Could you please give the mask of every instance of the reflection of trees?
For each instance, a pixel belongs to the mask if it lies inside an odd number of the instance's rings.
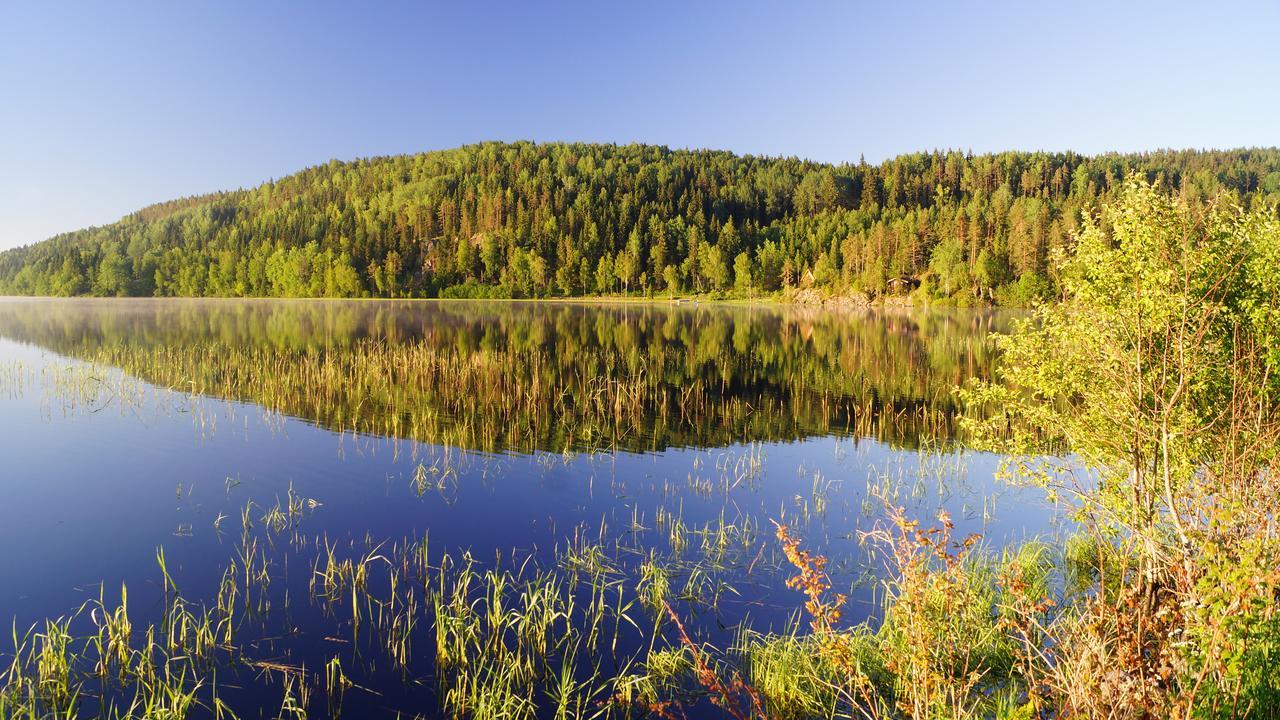
[[[1004,323],[1003,315],[978,312],[872,312],[849,314],[769,308],[503,303],[220,301],[65,301],[0,303],[0,334],[71,356],[106,362],[158,385],[194,387],[207,394],[253,402],[333,428],[380,433],[492,450],[561,450],[567,447],[616,447],[639,450],[675,445],[720,445],[742,440],[795,438],[847,431],[903,444],[915,444],[923,432],[950,436],[955,408],[950,389],[970,376],[985,376],[993,358],[986,334]]]

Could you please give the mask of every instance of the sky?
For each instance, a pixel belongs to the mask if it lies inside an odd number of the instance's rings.
[[[953,148],[978,152],[1013,150],[1138,151],[1168,147],[1219,148],[1280,145],[1280,2],[838,2],[666,1],[377,3],[187,1],[111,3],[0,0],[0,249],[38,241],[59,232],[108,223],[155,201],[250,186],[329,160],[417,152],[485,140],[639,142],[841,162],[882,160],[904,152]]]

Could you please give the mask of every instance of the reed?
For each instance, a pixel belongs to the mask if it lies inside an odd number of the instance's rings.
[[[723,659],[668,610],[699,616],[709,631],[741,619],[720,614],[757,567],[763,584],[774,578],[759,518],[730,502],[759,489],[768,462],[762,441],[846,432],[914,445],[924,431],[950,436],[955,403],[940,387],[953,373],[910,363],[926,339],[910,337],[892,349],[845,327],[785,323],[766,332],[752,320],[738,319],[751,346],[726,343],[732,323],[703,325],[658,316],[602,319],[592,326],[562,315],[536,342],[503,321],[483,332],[465,324],[401,336],[381,331],[297,342],[238,337],[234,328],[189,341],[119,342],[109,339],[57,344],[60,351],[92,362],[50,370],[41,381],[51,399],[65,398],[67,412],[150,400],[138,377],[168,389],[157,394],[191,413],[202,432],[216,432],[222,413],[206,412],[219,398],[257,402],[274,428],[288,415],[312,420],[360,444],[374,435],[407,440],[407,475],[393,479],[402,489],[455,501],[463,478],[498,478],[514,460],[493,450],[535,451],[529,462],[546,473],[586,462],[620,495],[638,480],[616,473],[617,451],[712,445],[727,448],[700,454],[687,478],[662,478],[666,501],[651,514],[638,507],[562,533],[555,547],[483,560],[458,547],[451,552],[420,539],[308,537],[302,533],[319,504],[294,490],[242,505],[237,544],[233,509],[213,522],[232,550],[208,599],[183,595],[199,584],[156,548],[163,602],[150,606],[122,593],[118,606],[100,598],[89,610],[89,636],[74,639],[71,624],[32,629],[2,680],[0,716],[44,716],[54,704],[111,716],[232,716],[215,680],[218,670],[237,669],[239,683],[268,685],[280,700],[277,716],[336,715],[367,691],[355,682],[433,684],[444,715],[473,718],[592,718],[648,712],[707,696],[708,671],[739,672],[758,687],[770,713],[779,717],[838,716],[853,708],[849,687],[830,688],[830,648],[865,644],[859,655],[882,664],[869,682],[887,697],[903,695],[884,666],[889,646],[910,644],[886,630],[841,633],[836,641],[790,629],[781,635],[748,633],[744,621],[732,650]],[[322,636],[340,648],[319,673],[263,659],[288,653],[292,638]],[[802,478],[803,519],[821,523],[836,505],[838,482],[810,470]],[[289,567],[311,570],[301,582],[326,627],[293,627]],[[22,390],[32,383],[17,368],[0,379]],[[908,593],[892,593],[896,618],[904,617]],[[705,513],[707,503],[721,503],[725,511]],[[312,701],[323,690],[327,707]]]
[[[105,678],[110,672],[112,664],[116,667],[118,678],[122,679],[129,674],[133,653],[131,646],[133,627],[128,615],[128,600],[127,587],[122,583],[120,594],[120,605],[109,611],[101,593],[91,614],[98,631],[93,638],[99,659],[97,672]]]

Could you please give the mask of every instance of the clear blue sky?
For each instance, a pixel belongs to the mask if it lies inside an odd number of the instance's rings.
[[[0,248],[32,242],[60,231],[109,222],[152,201],[250,185],[334,158],[414,152],[488,139],[635,141],[837,161],[883,158],[920,149],[1129,151],[1165,147],[1230,147],[1280,144],[1280,3],[966,2],[555,2],[342,3],[308,2],[71,2],[0,0]]]

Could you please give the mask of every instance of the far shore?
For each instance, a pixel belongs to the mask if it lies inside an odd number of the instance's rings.
[[[368,297],[290,297],[256,296],[53,296],[0,295],[0,301],[119,301],[142,300],[207,301],[317,301],[344,302],[362,301],[508,303],[593,305],[598,304],[625,305],[692,305],[696,306],[799,308],[836,310],[918,309],[973,310],[1025,310],[1029,308],[989,304],[957,305],[946,303],[920,302],[908,295],[891,295],[868,300],[839,295],[821,296],[815,293],[798,297],[774,293],[768,295],[744,297],[726,297],[710,295],[600,295],[526,298],[505,297],[477,298],[412,297],[406,298]]]

